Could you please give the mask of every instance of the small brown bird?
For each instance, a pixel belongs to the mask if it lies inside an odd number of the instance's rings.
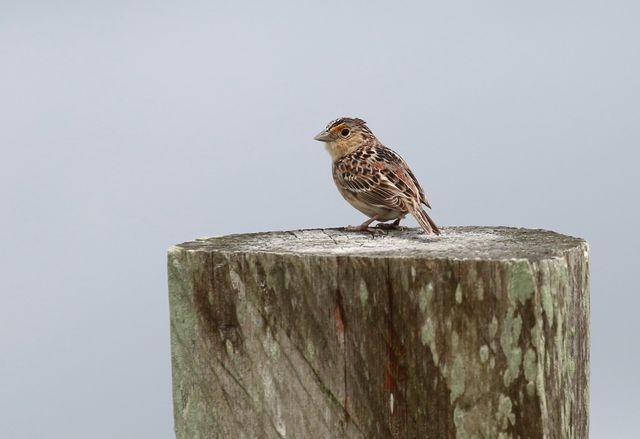
[[[372,221],[379,221],[378,228],[399,228],[400,221],[410,212],[427,234],[433,233],[440,235],[439,228],[423,209],[421,205],[430,206],[423,190],[407,163],[396,153],[383,145],[361,119],[343,117],[329,123],[325,129],[313,138],[326,143],[326,148],[333,160],[333,177],[338,189],[344,198],[354,207],[370,218],[359,226],[349,229],[367,231]],[[396,220],[389,225],[382,222]]]

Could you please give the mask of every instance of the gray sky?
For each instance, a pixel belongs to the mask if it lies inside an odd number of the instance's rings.
[[[0,255],[0,429],[4,438],[25,438],[173,438],[165,255],[168,245],[200,236],[237,232],[359,224],[364,218],[339,197],[331,179],[329,155],[311,138],[331,119],[344,115],[363,117],[381,140],[404,156],[420,179],[433,205],[433,217],[442,225],[510,225],[551,229],[588,239],[591,245],[592,363],[591,412],[592,437],[634,438],[640,401],[640,346],[634,339],[640,331],[640,291],[635,277],[640,218],[637,202],[640,135],[640,3],[631,1],[444,2],[232,2],[97,2],[2,0],[0,4],[0,202],[0,239],[4,250]]]

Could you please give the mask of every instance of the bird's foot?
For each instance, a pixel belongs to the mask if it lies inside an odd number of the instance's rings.
[[[381,235],[385,235],[386,233],[383,229],[377,228],[372,228],[366,225],[362,224],[363,225],[355,226],[347,226],[343,228],[344,231],[351,232],[366,232],[372,235],[372,237],[378,236]]]
[[[403,227],[399,225],[399,221],[395,221],[392,223],[377,223],[376,228],[383,230],[404,230],[404,227]]]

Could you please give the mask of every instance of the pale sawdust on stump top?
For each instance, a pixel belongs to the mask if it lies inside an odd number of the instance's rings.
[[[372,237],[368,232],[348,232],[341,229],[317,229],[253,233],[201,238],[175,246],[176,250],[204,252],[244,253],[262,253],[315,256],[335,256],[400,258],[405,257],[433,259],[507,260],[514,259],[523,259],[532,261],[563,256],[566,252],[580,247],[587,253],[588,247],[584,240],[546,230],[505,227],[488,227],[467,226],[444,228],[441,236],[425,235],[421,229],[411,228],[395,231],[388,231],[383,235]]]

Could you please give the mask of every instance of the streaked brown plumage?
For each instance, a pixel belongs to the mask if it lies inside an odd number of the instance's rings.
[[[382,144],[361,119],[344,117],[329,123],[324,131],[315,136],[316,140],[326,142],[326,147],[333,161],[333,177],[339,191],[349,203],[369,217],[357,230],[368,230],[369,225],[376,220],[381,222],[395,220],[393,224],[379,224],[384,228],[397,227],[400,221],[408,213],[412,214],[426,233],[440,234],[439,228],[423,209],[421,205],[430,206],[423,190],[407,163],[396,153]]]

